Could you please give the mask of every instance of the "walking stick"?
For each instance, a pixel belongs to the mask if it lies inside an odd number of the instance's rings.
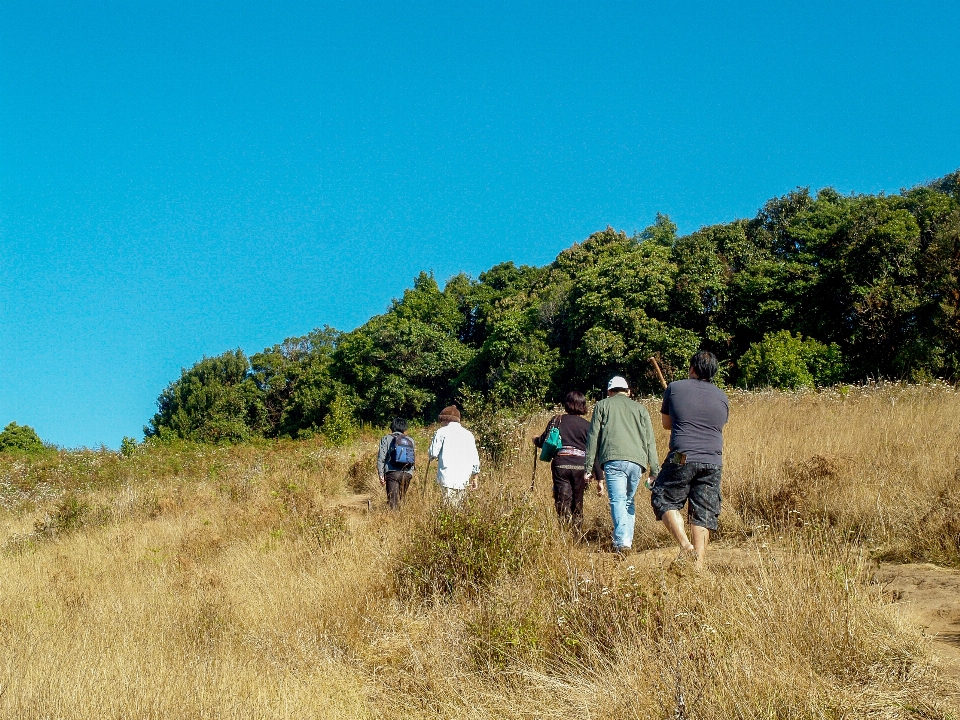
[[[421,498],[425,497],[425,491],[427,483],[427,479],[430,465],[433,458],[428,456],[428,462],[426,467],[424,473],[421,485]]]
[[[663,375],[659,365],[655,357],[651,356],[648,360],[652,364],[656,374],[663,389],[667,389],[667,383]]]
[[[538,453],[539,449],[535,445],[534,447],[533,470],[529,492],[533,492],[536,474],[537,467]]]

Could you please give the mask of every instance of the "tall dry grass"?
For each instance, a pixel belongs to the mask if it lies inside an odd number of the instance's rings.
[[[577,540],[556,525],[548,495],[548,470],[541,466],[533,497],[524,493],[530,477],[528,440],[547,417],[500,424],[500,466],[486,468],[481,492],[461,514],[442,510],[431,487],[421,498],[420,476],[402,513],[386,512],[372,465],[376,437],[370,434],[351,448],[332,450],[305,442],[238,448],[146,448],[128,459],[104,452],[46,458],[38,465],[7,458],[0,467],[0,543],[0,716],[13,718],[262,717],[664,718],[669,717],[950,717],[956,690],[941,674],[922,633],[907,623],[869,580],[875,556],[958,562],[950,497],[955,497],[960,399],[949,387],[883,387],[807,395],[734,395],[725,461],[723,526],[704,573],[674,564],[671,544],[638,497],[638,540],[646,549],[621,562],[600,549],[610,525],[601,499],[587,499],[587,539]],[[373,513],[354,493],[375,491]]]

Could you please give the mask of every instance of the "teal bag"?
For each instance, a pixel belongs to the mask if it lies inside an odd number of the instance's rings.
[[[555,419],[558,424],[553,426],[541,446],[540,460],[545,461],[551,461],[557,454],[562,447],[562,443],[558,427],[559,423],[559,416]]]

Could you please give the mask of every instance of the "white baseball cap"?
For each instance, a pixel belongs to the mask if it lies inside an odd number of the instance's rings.
[[[615,376],[607,383],[607,389],[608,391],[616,389],[629,389],[629,385],[625,379],[621,376]]]

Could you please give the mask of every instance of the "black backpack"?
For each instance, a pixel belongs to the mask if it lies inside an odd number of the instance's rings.
[[[397,467],[407,470],[413,467],[415,463],[415,446],[413,440],[408,435],[402,434],[395,434],[390,446],[388,458],[391,465]]]

